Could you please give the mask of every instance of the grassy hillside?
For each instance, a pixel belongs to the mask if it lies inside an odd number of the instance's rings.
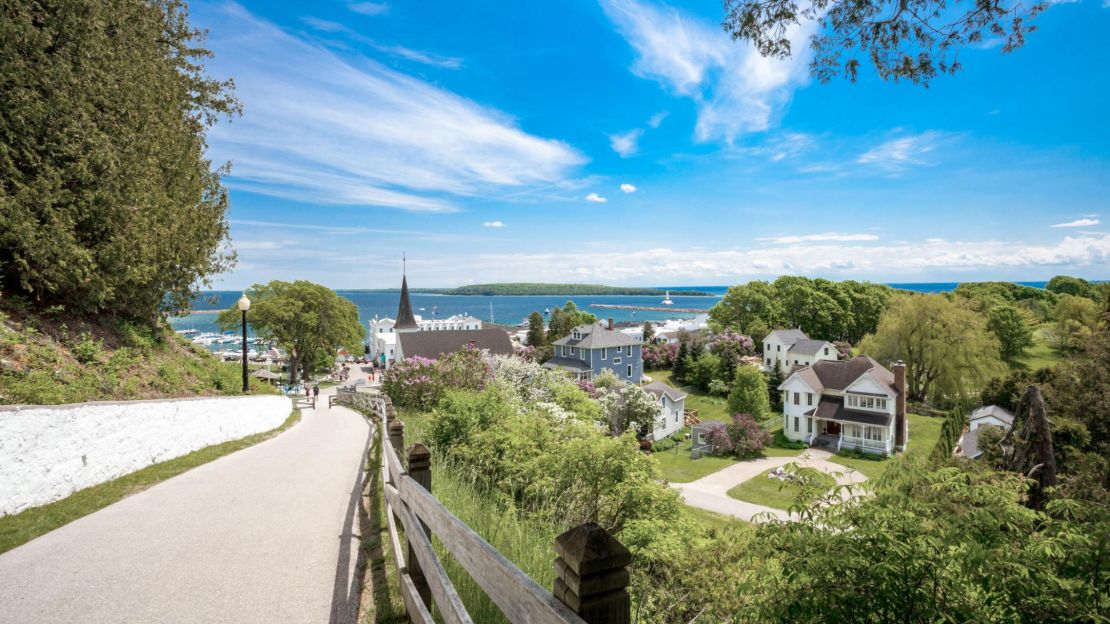
[[[221,362],[202,347],[196,347],[178,337],[167,326],[154,330],[131,325],[90,321],[61,314],[39,314],[10,308],[0,311],[0,404],[56,404],[100,400],[118,400],[241,394],[241,373],[238,364]],[[275,393],[273,388],[252,378],[251,387],[253,393]]]

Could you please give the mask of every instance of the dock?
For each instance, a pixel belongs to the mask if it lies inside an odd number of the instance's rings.
[[[675,312],[701,314],[707,314],[710,310],[706,308],[685,308],[669,306],[644,306],[616,304],[591,304],[588,306],[592,308],[611,309],[636,310],[641,311]]]

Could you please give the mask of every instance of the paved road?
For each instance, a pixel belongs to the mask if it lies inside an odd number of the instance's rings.
[[[739,462],[690,483],[675,483],[670,486],[679,490],[685,502],[692,506],[750,521],[760,514],[768,514],[775,519],[784,520],[794,519],[793,515],[785,511],[734,499],[727,495],[728,490],[770,469],[792,463],[805,467],[810,467],[836,476],[837,485],[860,483],[867,480],[864,475],[848,467],[829,461],[830,453],[819,449],[810,449],[797,457],[771,457]]]
[[[344,408],[329,409],[323,392],[318,410],[303,410],[301,422],[277,437],[192,470],[74,522],[0,556],[0,624],[232,622],[246,624],[353,622],[358,603],[353,576],[358,544],[356,511],[370,429],[363,417]]]

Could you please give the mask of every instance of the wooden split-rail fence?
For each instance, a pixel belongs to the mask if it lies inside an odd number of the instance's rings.
[[[421,443],[404,449],[404,426],[387,397],[375,397],[373,401],[383,451],[381,467],[387,521],[393,557],[400,576],[400,589],[408,617],[418,624],[432,624],[433,606],[446,624],[464,624],[473,622],[431,544],[433,535],[511,622],[546,624],[630,624],[631,608],[628,591],[630,552],[603,528],[593,523],[577,526],[556,537],[554,544],[556,578],[552,591],[545,590],[433,497],[430,451]]]

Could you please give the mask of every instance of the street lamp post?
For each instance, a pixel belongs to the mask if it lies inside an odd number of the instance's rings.
[[[242,317],[242,371],[243,393],[249,392],[248,372],[247,345],[247,312],[250,308],[251,302],[244,292],[236,304],[241,313]]]

